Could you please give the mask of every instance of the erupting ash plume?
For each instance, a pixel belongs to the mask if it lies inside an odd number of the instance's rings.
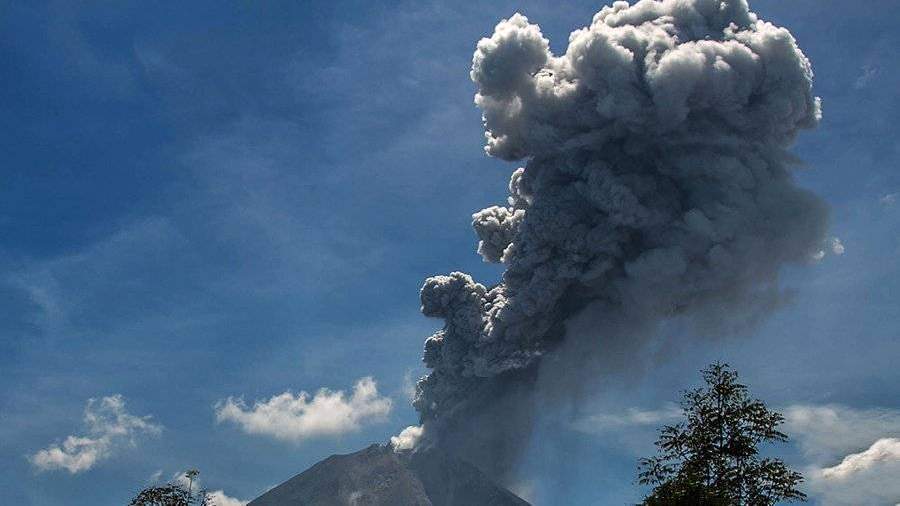
[[[800,130],[815,127],[820,117],[820,101],[811,94],[811,65],[787,30],[758,19],[743,0],[641,0],[633,5],[620,1],[596,13],[590,26],[571,33],[565,54],[554,56],[539,28],[519,13],[499,23],[491,37],[479,41],[470,74],[478,89],[474,102],[482,109],[489,155],[506,160],[526,160],[511,176],[508,202],[474,213],[473,226],[480,240],[478,251],[487,262],[500,262],[506,267],[500,284],[485,287],[463,272],[429,278],[421,289],[422,313],[446,320],[443,328],[425,341],[424,362],[432,371],[418,383],[415,403],[429,439],[454,450],[496,475],[502,473],[523,432],[505,429],[512,425],[527,427],[531,414],[529,399],[540,363],[566,342],[566,321],[586,311],[598,312],[610,321],[629,321],[637,328],[675,316],[694,321],[727,323],[757,316],[780,303],[777,275],[784,264],[806,261],[822,248],[827,223],[827,208],[817,197],[795,185],[790,170],[793,158],[785,151]],[[590,345],[600,355],[613,339],[627,339],[628,332],[596,330]]]

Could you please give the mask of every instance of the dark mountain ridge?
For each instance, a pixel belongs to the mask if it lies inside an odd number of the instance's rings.
[[[389,445],[376,444],[355,453],[344,455],[332,455],[250,502],[249,506],[530,506],[527,502],[489,479],[475,467],[434,447],[398,453]]]

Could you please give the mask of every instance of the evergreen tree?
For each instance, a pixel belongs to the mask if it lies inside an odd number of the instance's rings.
[[[796,488],[804,480],[801,474],[788,468],[779,458],[760,458],[758,447],[761,443],[787,442],[787,435],[776,429],[784,422],[782,415],[768,409],[762,401],[749,398],[747,386],[738,383],[738,375],[726,364],[716,363],[702,371],[705,387],[685,392],[681,405],[685,418],[683,422],[662,428],[657,443],[658,455],[640,461],[638,483],[654,486],[653,492],[644,500],[643,505],[740,506],[771,506],[780,501],[803,501],[807,496]]]

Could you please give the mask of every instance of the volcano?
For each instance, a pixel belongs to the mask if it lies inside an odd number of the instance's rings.
[[[391,446],[376,444],[355,453],[344,455],[332,455],[250,502],[248,506],[509,506],[529,506],[529,503],[489,479],[475,467],[434,447],[396,453]]]

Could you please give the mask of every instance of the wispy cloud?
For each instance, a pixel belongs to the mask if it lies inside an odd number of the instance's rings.
[[[655,426],[673,422],[682,417],[682,411],[676,404],[670,403],[658,409],[641,409],[632,407],[620,412],[606,412],[594,413],[578,419],[572,424],[573,428],[581,432],[593,434],[599,434],[614,431],[639,427]]]
[[[116,450],[125,445],[135,445],[138,436],[144,434],[158,434],[163,428],[151,422],[149,416],[140,417],[129,414],[126,410],[124,398],[119,394],[98,399],[89,399],[84,414],[84,423],[88,434],[82,436],[70,435],[60,444],[52,444],[28,457],[31,463],[40,471],[60,470],[64,469],[73,474],[89,470],[96,464],[114,454]]]
[[[180,279],[166,273],[179,265],[177,261],[189,242],[168,218],[148,217],[127,224],[114,233],[76,252],[56,257],[28,262],[2,280],[23,293],[36,309],[33,322],[46,336],[66,335],[70,337],[80,331],[77,322],[89,314],[94,321],[110,323],[117,317],[131,322],[146,317],[154,308],[154,298],[147,293],[147,287],[161,284],[168,288],[175,288]],[[110,298],[115,298],[116,311],[110,311]]]
[[[63,79],[76,79],[82,82],[89,82],[87,89],[94,93],[106,95],[114,99],[123,99],[131,97],[139,91],[138,78],[135,63],[130,56],[115,58],[91,42],[98,37],[86,30],[83,16],[89,11],[67,3],[53,4],[52,11],[47,15],[46,38],[49,43],[48,58],[54,57],[59,59],[55,69]]]
[[[414,378],[412,369],[408,369],[405,373],[403,378],[402,385],[402,391],[404,395],[410,402],[414,400],[416,395],[416,388],[417,378]]]
[[[312,437],[337,435],[357,431],[365,424],[384,420],[391,410],[393,401],[378,394],[376,382],[370,377],[364,377],[355,384],[352,395],[348,397],[343,390],[333,391],[323,388],[311,397],[305,390],[296,395],[288,391],[264,401],[257,401],[249,409],[242,399],[229,398],[217,404],[215,409],[217,422],[235,422],[245,433],[270,436],[280,440],[299,442]]]
[[[860,90],[866,88],[878,76],[880,71],[879,67],[870,64],[866,64],[861,68],[860,73],[854,83],[854,89]]]
[[[657,437],[657,431],[664,425],[676,423],[681,419],[682,413],[678,405],[674,403],[668,402],[653,408],[611,404],[603,406],[597,405],[591,410],[581,414],[563,424],[567,429],[592,436],[596,442],[615,451],[634,457],[644,456],[653,452],[653,443]]]

